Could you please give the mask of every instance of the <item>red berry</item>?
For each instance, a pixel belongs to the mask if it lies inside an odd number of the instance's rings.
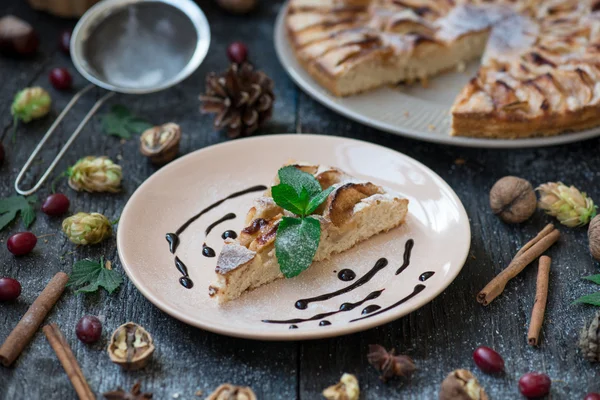
[[[19,256],[27,254],[33,250],[36,245],[37,241],[37,237],[33,233],[29,232],[22,232],[11,235],[7,241],[7,247],[10,252],[15,255]]]
[[[544,396],[549,393],[551,385],[551,381],[548,375],[541,373],[531,372],[523,375],[520,379],[518,385],[520,392],[525,396],[529,398],[536,398]]]
[[[504,361],[502,357],[494,350],[488,347],[484,346],[479,346],[473,353],[473,358],[475,363],[483,372],[490,373],[499,373],[504,371]]]
[[[71,54],[70,53],[70,43],[72,34],[72,30],[66,30],[62,32],[61,33],[59,37],[59,47],[61,51],[67,55]]]
[[[588,393],[584,399],[585,400],[600,400],[600,394],[598,393]]]
[[[67,90],[71,88],[72,82],[72,78],[70,72],[65,68],[55,68],[50,71],[49,77],[50,83],[58,90]]]
[[[241,42],[233,42],[228,46],[227,50],[227,54],[230,61],[235,63],[240,64],[246,61],[248,52],[247,47]]]
[[[102,326],[101,322],[98,318],[94,316],[86,315],[79,320],[76,326],[76,335],[81,342],[85,343],[90,344],[95,342],[99,340],[101,336],[102,330]]]
[[[0,301],[10,301],[14,300],[18,298],[21,292],[21,287],[20,283],[16,280],[11,278],[6,277],[4,278],[0,278]]]
[[[57,193],[51,195],[47,197],[42,206],[42,211],[46,214],[52,216],[57,216],[65,214],[68,210],[70,205],[70,200],[63,194]]]
[[[5,152],[4,147],[1,142],[0,145],[0,166],[2,166],[4,162],[5,156]]]

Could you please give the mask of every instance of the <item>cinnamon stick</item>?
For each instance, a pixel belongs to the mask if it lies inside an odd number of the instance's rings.
[[[548,229],[548,226],[533,239],[523,247],[527,249],[516,256],[507,267],[483,288],[477,295],[477,301],[483,305],[487,305],[502,293],[507,283],[516,276],[528,265],[543,254],[549,248],[560,238],[560,232],[555,229]]]
[[[549,282],[549,277],[551,261],[551,258],[547,256],[541,256],[539,262],[536,286],[536,291],[535,302],[532,311],[531,320],[528,333],[528,345],[535,346],[538,344],[539,336],[543,321],[547,302]]]
[[[13,330],[6,339],[0,348],[0,362],[6,367],[10,366],[21,353],[25,346],[29,343],[42,322],[58,300],[65,289],[68,279],[68,275],[63,272],[58,272],[50,281],[30,307]]]
[[[538,235],[524,245],[516,254],[514,258],[516,258],[523,254],[524,252],[530,248],[540,240],[546,236],[550,233],[555,229],[555,226],[551,223],[547,224]]]
[[[94,400],[95,397],[89,386],[77,361],[57,324],[54,323],[43,327],[43,331],[46,337],[56,354],[80,400]]]

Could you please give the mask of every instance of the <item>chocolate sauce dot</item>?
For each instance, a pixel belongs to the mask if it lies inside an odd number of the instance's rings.
[[[237,238],[237,234],[235,231],[231,230],[227,230],[221,235],[222,239],[235,239]]]
[[[215,250],[210,247],[209,247],[204,243],[202,248],[202,252],[203,256],[212,258],[213,257],[217,256],[216,255]]]
[[[433,276],[436,273],[432,271],[429,271],[422,273],[419,278],[419,280],[423,282],[427,280]]]
[[[308,302],[303,300],[299,300],[295,303],[295,307],[302,310],[307,308],[308,306]]]
[[[319,326],[326,326],[331,325],[331,322],[330,322],[326,320],[322,320],[321,322],[320,320]]]
[[[179,280],[180,284],[184,287],[188,289],[190,289],[194,286],[193,282],[190,278],[186,277],[181,277]]]
[[[364,308],[361,313],[363,315],[368,314],[375,311],[380,309],[381,307],[377,305],[373,304],[374,305],[370,305]]]
[[[356,277],[356,273],[353,271],[349,269],[342,269],[338,274],[338,278],[343,281],[351,281],[355,279]]]
[[[351,303],[343,303],[339,308],[340,311],[348,311],[353,310],[356,306],[355,304]]]
[[[296,325],[291,325],[290,324],[289,329],[298,329],[298,326]]]

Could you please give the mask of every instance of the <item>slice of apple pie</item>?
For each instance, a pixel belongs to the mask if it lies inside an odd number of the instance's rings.
[[[320,221],[321,235],[313,262],[327,259],[334,254],[348,250],[358,243],[379,233],[387,231],[402,224],[407,214],[408,200],[386,190],[372,183],[358,180],[335,168],[305,164],[294,164],[295,167],[314,176],[323,190],[334,187],[324,203],[310,216]],[[284,277],[276,256],[275,241],[278,228],[282,218],[295,215],[276,205],[269,188],[263,195],[255,200],[246,217],[246,226],[236,240],[227,239],[218,259],[214,279],[209,288],[209,295],[222,303],[235,299],[245,292]],[[278,184],[280,179],[276,178],[274,184]]]

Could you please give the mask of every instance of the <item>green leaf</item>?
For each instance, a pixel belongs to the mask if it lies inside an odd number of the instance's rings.
[[[574,303],[579,303],[588,304],[600,307],[600,292],[599,292],[583,296],[576,300],[575,301]]]
[[[115,271],[106,267],[110,265],[108,262],[104,266],[104,260],[96,261],[87,259],[76,262],[73,266],[73,269],[68,281],[67,286],[77,286],[80,288],[74,293],[87,293],[96,292],[101,286],[110,293],[114,292],[121,284],[123,280],[122,276]]]
[[[288,166],[281,168],[278,172],[280,183],[292,186],[299,196],[303,188],[307,190],[310,198],[314,197],[322,191],[320,184],[313,175],[300,170],[294,166]]]
[[[135,116],[125,107],[121,105],[114,105],[109,112],[102,117],[102,124],[106,134],[119,137],[125,139],[131,138],[131,134],[140,133],[153,126],[143,119]]]
[[[279,184],[271,188],[271,193],[273,198],[277,205],[297,215],[303,215],[304,207],[298,194],[295,189],[291,186],[286,184]]]
[[[312,198],[309,203],[306,210],[306,215],[310,215],[311,214],[326,200],[329,195],[334,189],[333,185]]]
[[[283,217],[278,227],[275,243],[276,255],[281,271],[286,278],[295,277],[311,265],[319,245],[321,232],[319,220],[309,217],[300,219],[287,217]]]
[[[585,279],[597,284],[600,285],[600,274],[596,274],[598,275],[595,275],[583,277],[583,279]]]
[[[22,196],[14,196],[0,200],[0,231],[7,227],[10,223],[16,219],[19,212],[25,226],[29,228],[36,218],[36,211],[34,207],[37,201],[37,196],[31,196],[27,198]]]

